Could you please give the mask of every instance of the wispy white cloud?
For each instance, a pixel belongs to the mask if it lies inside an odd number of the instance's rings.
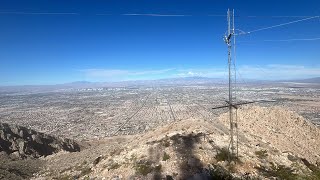
[[[84,74],[87,80],[94,80],[102,81],[100,80],[107,81],[129,80],[148,79],[154,79],[158,77],[168,77],[170,74],[170,72],[176,70],[172,68],[168,69],[164,69],[150,70],[133,70],[113,69],[89,69],[81,70]]]
[[[309,66],[295,65],[273,64],[269,65],[263,66],[255,65],[257,66],[243,66],[239,67],[239,71],[241,75],[247,78],[264,79],[276,80],[277,79],[293,79],[302,78],[315,77],[320,76],[320,68],[319,66],[311,67]]]
[[[133,13],[131,14],[123,14],[121,15],[128,16],[146,16],[161,17],[180,17],[189,16],[191,15],[179,14],[139,14]]]
[[[320,37],[315,37],[317,38],[310,38],[296,39],[288,39],[274,40],[264,40],[262,41],[269,42],[284,42],[299,41],[315,41],[320,40]]]
[[[205,69],[179,69],[175,75],[178,77],[194,77],[196,76],[207,77],[224,78],[227,74],[226,69],[220,68],[207,68]]]
[[[274,64],[262,66],[258,65],[243,65],[237,67],[237,73],[236,73],[239,78],[260,79],[268,80],[287,79],[294,79],[314,77],[320,77],[320,66],[311,67],[309,66],[296,65]],[[192,69],[178,70],[176,76],[181,77],[203,76],[204,77],[225,78],[229,77],[228,76],[227,68],[212,68],[208,69]]]
[[[0,14],[9,14],[24,15],[79,15],[79,13],[69,12],[25,12],[9,11],[0,11]]]
[[[228,76],[227,68],[216,67],[214,68],[185,68],[187,69],[179,68],[158,69],[144,70],[136,70],[114,69],[89,69],[81,70],[84,74],[87,80],[94,81],[112,81],[135,80],[140,80],[155,79],[168,78],[189,77],[202,76],[200,77],[223,78],[227,78]],[[297,65],[273,64],[263,66],[259,65],[243,65],[237,67],[237,74],[238,78],[248,79],[262,79],[266,80],[289,79],[294,79],[314,77],[320,77],[320,66],[311,67],[307,66]]]

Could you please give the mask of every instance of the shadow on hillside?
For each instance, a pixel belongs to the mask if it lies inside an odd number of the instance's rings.
[[[183,135],[177,134],[173,136],[165,138],[155,144],[148,149],[148,155],[147,159],[141,160],[137,162],[136,167],[136,172],[141,175],[145,175],[144,177],[140,176],[140,178],[144,179],[152,179],[156,180],[165,179],[169,180],[174,179],[192,179],[193,176],[197,174],[199,179],[203,174],[204,166],[195,154],[194,151],[196,147],[196,144],[200,142],[200,138],[203,138],[203,134],[193,134]],[[166,153],[165,149],[169,146],[173,148],[178,159],[179,172],[175,172],[171,175],[164,175],[161,168],[160,162],[170,160],[170,155]],[[204,177],[202,179],[209,179]]]
[[[161,155],[158,149],[162,148],[159,146],[162,146],[158,144],[155,148],[150,148],[148,151],[149,155],[149,159],[154,162],[160,162],[161,160]],[[161,167],[158,166],[158,170],[157,168],[153,168],[155,169],[153,175],[152,175],[154,180],[160,180],[162,178]]]
[[[181,163],[179,165],[179,170],[178,174],[181,179],[186,179],[191,178],[196,175],[197,176],[201,177],[201,180],[205,178],[203,173],[204,167],[200,160],[195,154],[194,152],[196,147],[196,144],[200,142],[200,138],[203,138],[203,134],[194,134],[182,135],[178,134],[171,137],[169,138],[172,142],[172,146],[174,147],[175,152]]]
[[[230,170],[229,170],[219,165],[211,164],[210,166],[207,164],[203,164],[196,154],[197,148],[201,148],[196,144],[200,144],[202,140],[201,138],[205,139],[205,134],[200,133],[196,134],[193,133],[184,135],[180,134],[177,134],[170,137],[166,137],[159,141],[149,143],[156,146],[151,146],[148,150],[148,155],[146,159],[141,160],[137,161],[138,169],[136,168],[137,173],[144,176],[139,176],[140,179],[152,179],[157,180],[163,179],[170,180],[174,179],[189,180],[197,179],[198,180],[209,180],[213,179],[220,180],[228,180],[237,179],[231,176]],[[178,171],[171,174],[164,174],[161,165],[160,161],[172,161],[170,155],[166,153],[166,148],[172,147],[177,158]],[[219,152],[223,150],[216,147]]]

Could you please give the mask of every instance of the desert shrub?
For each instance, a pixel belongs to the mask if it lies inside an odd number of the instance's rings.
[[[170,145],[170,141],[168,139],[164,139],[162,142],[162,145],[165,147],[169,147]]]
[[[145,176],[153,171],[153,166],[152,168],[151,164],[145,163],[143,164],[137,164],[135,165],[135,169],[136,173],[141,175]]]
[[[236,172],[236,165],[233,163],[231,163],[227,165],[227,170],[228,168],[229,172],[234,173]]]
[[[219,165],[213,165],[213,168],[209,169],[209,172],[211,179],[224,180],[233,180],[237,178],[234,178],[230,172],[230,171]]]
[[[300,158],[293,155],[288,154],[287,156],[288,160],[289,160],[293,162],[299,161],[300,159]]]
[[[219,150],[218,151],[218,152],[215,157],[217,161],[239,161],[239,160],[234,154],[230,153],[228,149],[227,148],[223,148]]]
[[[320,178],[320,168],[314,165],[309,163],[310,164],[305,163],[310,170],[312,171],[311,174],[306,176],[305,179],[308,180],[319,180]]]
[[[121,165],[117,163],[114,163],[110,165],[108,169],[109,170],[114,169],[118,169]]]
[[[308,162],[304,162],[304,163],[311,171],[311,173],[303,174],[296,174],[292,168],[282,165],[276,166],[272,163],[270,168],[264,167],[262,167],[256,168],[261,172],[267,177],[275,177],[279,179],[292,180],[319,180],[320,178],[320,168]],[[303,161],[307,161],[305,160],[303,159]]]
[[[66,174],[59,176],[53,179],[66,180],[71,180],[76,179],[71,175]]]
[[[80,177],[90,174],[92,171],[90,167],[86,167],[82,169],[80,175],[79,174]]]
[[[316,170],[312,170],[312,174],[306,179],[310,180],[319,180],[320,178],[320,170],[318,167]]]
[[[7,157],[1,156],[0,157],[0,179],[8,179],[8,180],[12,179],[16,180],[21,179],[28,179],[33,176],[33,174],[40,171],[43,164],[42,160],[32,159],[19,160],[21,159],[14,160]]]
[[[140,161],[139,163],[135,164],[134,168],[136,172],[136,174],[145,176],[150,173],[153,172],[157,173],[161,172],[162,166],[160,165],[153,166],[151,162],[147,161],[142,161],[142,162]]]
[[[170,155],[165,152],[164,152],[162,160],[165,161],[169,159],[170,159]]]
[[[59,173],[62,174],[68,171],[72,170],[73,167],[70,167],[66,168],[60,171]]]
[[[137,156],[134,154],[131,155],[129,160],[132,162],[136,162],[137,160]]]
[[[275,177],[280,179],[291,180],[295,180],[300,179],[300,176],[297,174],[293,173],[294,170],[289,167],[282,165],[277,166],[272,163],[270,168],[264,167],[258,167],[257,169],[265,176],[271,178],[271,177]]]
[[[255,155],[256,154],[258,158],[263,159],[265,159],[268,155],[267,150],[261,150],[259,151],[255,151]]]

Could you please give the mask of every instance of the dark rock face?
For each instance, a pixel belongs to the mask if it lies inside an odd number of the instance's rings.
[[[8,123],[0,123],[0,152],[4,151],[8,154],[13,154],[18,156],[22,158],[29,157],[33,157],[37,158],[41,156],[46,156],[57,152],[63,150],[67,151],[72,152],[80,151],[80,146],[72,140],[68,139],[57,138],[43,133],[37,132],[33,130],[21,126],[6,124]]]

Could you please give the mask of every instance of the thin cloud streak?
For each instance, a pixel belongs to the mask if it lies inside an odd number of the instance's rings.
[[[245,65],[237,67],[237,75],[239,79],[251,79],[270,80],[293,79],[297,79],[315,77],[320,77],[320,66],[313,67],[309,67],[297,65],[272,64],[271,64],[263,66],[257,65]],[[191,77],[196,76],[216,78],[222,78],[226,79],[228,76],[227,69],[221,68],[211,68],[209,69],[191,69],[179,70],[175,75],[178,77]]]
[[[290,39],[276,40],[264,40],[262,41],[269,42],[283,42],[298,41],[311,41],[320,40],[320,37],[316,38],[311,38],[297,39]]]
[[[152,70],[135,70],[113,69],[86,69],[81,71],[87,79],[95,81],[95,80],[102,81],[111,81],[134,80],[146,80],[155,79],[172,78],[195,77],[199,77],[218,78],[227,79],[228,77],[227,69],[225,68],[215,67],[217,68],[202,68],[194,69],[190,68],[182,69],[173,68]],[[320,77],[320,66],[316,67],[309,67],[297,65],[271,64],[263,66],[257,65],[243,65],[237,67],[237,75],[239,80],[244,79],[271,80],[299,79],[305,78],[316,77]]]
[[[120,81],[124,80],[128,80],[149,79],[153,79],[154,76],[168,76],[171,72],[175,70],[176,69],[170,68],[168,69],[148,70],[133,70],[113,69],[89,69],[81,70],[84,74],[87,79],[94,80],[108,80],[115,81],[120,80]]]
[[[242,75],[243,76],[247,78],[262,79],[270,80],[289,79],[297,79],[313,77],[320,77],[320,67],[309,67],[297,65],[290,65],[274,64],[270,64],[272,65],[260,66],[240,66],[239,70]]]
[[[61,12],[0,12],[0,14],[9,14],[24,15],[79,15],[79,13],[75,13]]]
[[[179,17],[190,16],[192,15],[178,14],[138,14],[132,13],[134,14],[121,14],[124,16],[146,16],[161,17]]]

